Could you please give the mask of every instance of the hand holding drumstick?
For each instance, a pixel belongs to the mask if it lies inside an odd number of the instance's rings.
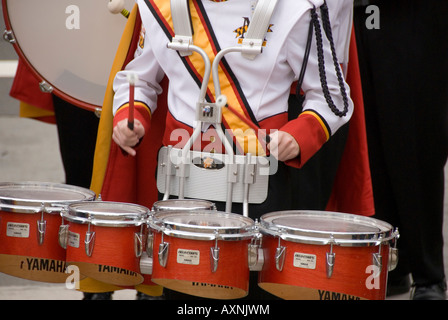
[[[140,139],[145,135],[145,130],[143,126],[139,120],[134,118],[134,92],[135,84],[139,78],[135,74],[131,73],[127,76],[129,83],[129,99],[128,118],[123,120],[119,121],[113,129],[113,133],[112,137],[115,142],[122,148],[122,150],[132,156],[136,156],[136,152],[134,148],[140,141]]]

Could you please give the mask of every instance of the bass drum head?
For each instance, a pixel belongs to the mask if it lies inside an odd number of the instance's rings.
[[[127,20],[122,14],[113,14],[108,10],[107,1],[89,0],[80,0],[75,2],[67,0],[54,1],[50,0],[2,0],[3,10],[7,31],[11,31],[14,39],[13,45],[16,51],[23,61],[29,65],[39,79],[49,84],[55,94],[67,101],[82,108],[94,110],[102,106],[110,71]],[[125,0],[125,8],[131,10],[134,4],[133,0]]]

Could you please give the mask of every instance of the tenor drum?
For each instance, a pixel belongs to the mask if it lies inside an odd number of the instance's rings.
[[[203,210],[209,210],[216,211],[216,207],[214,203],[206,200],[196,199],[167,199],[165,200],[156,201],[153,205],[152,212],[153,213],[165,211],[175,211],[180,212],[196,210],[200,211]],[[142,273],[144,277],[143,285],[154,285],[151,279],[152,267],[152,243],[153,239],[152,232],[148,237],[148,228],[145,228],[145,236],[148,240],[145,246],[140,265]],[[149,217],[148,222],[153,217],[152,213]],[[151,245],[151,249],[147,248]],[[140,286],[136,286],[137,290]]]
[[[372,218],[349,214],[318,211],[286,211],[264,214],[260,220],[260,231],[263,236],[262,243],[265,261],[262,270],[259,274],[259,287],[283,299],[318,300],[359,299],[380,300],[385,299],[388,269],[393,269],[396,262],[396,251],[395,247],[398,232],[393,230],[391,225],[382,221]]]
[[[30,68],[41,82],[41,90],[51,92],[75,105],[92,111],[101,108],[113,60],[127,20],[121,15],[112,14],[108,9],[107,1],[91,0],[60,0],[56,1],[48,0],[2,0],[4,18],[6,26],[4,37],[13,44],[15,50],[19,56]],[[131,9],[135,1],[131,0],[124,0],[127,9]]]
[[[60,212],[71,203],[81,201],[90,201],[96,198],[94,192],[83,188],[61,184],[30,182],[21,183],[0,183],[0,272],[26,279],[47,282],[62,283],[66,281],[67,276],[65,272],[66,264],[66,251],[58,245],[58,234],[61,221]]]
[[[68,206],[67,210],[62,213],[64,223],[62,227],[66,229],[65,236],[61,236],[60,241],[61,245],[66,247],[67,256],[66,258],[67,264],[77,266],[82,275],[107,283],[120,286],[131,286],[139,284],[143,281],[143,277],[140,273],[139,262],[143,249],[144,237],[143,232],[150,210],[140,205],[125,203],[101,201],[75,203]]]
[[[181,211],[204,210],[216,210],[216,207],[214,203],[206,200],[196,199],[169,199],[165,200],[156,201],[153,205],[153,212],[166,211]]]
[[[250,218],[235,214],[212,211],[188,211],[181,212],[170,211],[155,213],[149,223],[153,236],[153,260],[152,281],[166,288],[195,296],[219,299],[233,299],[247,296],[249,284],[248,245],[254,235],[254,221]]]

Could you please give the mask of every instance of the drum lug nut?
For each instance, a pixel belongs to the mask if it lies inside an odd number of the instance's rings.
[[[59,228],[58,235],[58,242],[60,246],[64,249],[67,249],[68,237],[68,229],[69,225],[67,224],[66,226],[64,223],[64,214],[67,214],[67,210],[66,208],[62,210],[60,214],[62,218],[61,224]]]
[[[10,30],[5,30],[3,34],[3,39],[8,42],[12,44],[15,44],[16,42],[16,40],[12,31]]]
[[[212,248],[214,247],[210,248],[210,255],[211,267],[211,271],[212,273],[216,272],[217,268],[218,268],[219,256],[220,248]]]
[[[62,224],[59,228],[58,236],[58,240],[59,244],[63,249],[67,249],[68,237],[68,224],[66,225]]]
[[[218,232],[219,231],[215,230],[215,246],[210,248],[210,253],[211,271],[212,273],[216,272],[216,271],[218,267],[219,257],[219,253],[220,249],[218,246]]]
[[[148,234],[146,244],[146,251],[147,255],[151,258],[153,257],[153,245],[154,237],[152,233],[150,234]]]
[[[38,233],[37,231],[38,240],[38,244],[41,245],[43,244],[46,230],[46,220],[44,220],[44,216],[45,208],[44,204],[42,202],[41,209],[41,220],[39,221],[37,221],[37,225]]]
[[[163,241],[163,231],[162,229],[162,237],[161,242],[159,246],[158,257],[159,263],[162,267],[166,267],[168,255],[169,247],[169,243]]]
[[[383,265],[383,259],[381,254],[379,253],[374,253],[373,256],[373,265],[377,267],[378,269],[378,274],[381,273]]]
[[[378,252],[373,254],[373,260],[372,262],[374,266],[378,268],[378,276],[380,272],[381,273],[383,265],[383,260],[381,252],[382,248],[382,238],[380,235],[379,240],[379,247]]]
[[[44,241],[44,239],[46,228],[46,221],[37,221],[38,235],[38,241],[39,245],[42,245]]]
[[[88,230],[87,230],[84,243],[85,243],[85,251],[87,256],[91,257],[93,253],[94,244],[95,240],[95,232],[91,232],[90,229],[91,226],[90,219],[89,217],[88,228]]]
[[[40,90],[44,93],[49,93],[53,92],[54,88],[47,82],[45,81],[41,81],[39,84],[39,86]]]
[[[398,227],[397,229],[396,227],[394,234],[395,235],[393,247],[390,247],[389,250],[389,254],[388,271],[393,271],[396,267],[398,263],[398,250],[396,246],[397,246],[397,241],[399,237]]]
[[[97,118],[101,118],[101,116],[102,108],[95,108],[94,113],[97,117]]]
[[[263,267],[264,263],[264,254],[263,250],[261,246],[262,238],[262,234],[258,233],[251,239],[251,243],[248,246],[248,264],[250,271],[261,271]]]
[[[140,231],[140,233],[134,233],[134,248],[136,258],[141,257],[143,250],[143,235]]]
[[[95,239],[95,232],[86,232],[85,245],[85,251],[87,256],[91,257],[93,252],[94,245]]]
[[[327,252],[326,255],[326,268],[327,278],[331,278],[333,273],[334,266],[335,260],[335,253],[333,253],[334,236],[332,235],[331,234],[330,247],[330,252]]]
[[[276,249],[275,258],[276,268],[278,271],[282,271],[284,266],[285,259],[286,253],[286,247],[281,245],[280,243],[281,239],[279,236],[278,246]]]

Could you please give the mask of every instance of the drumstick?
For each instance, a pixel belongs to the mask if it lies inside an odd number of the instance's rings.
[[[121,13],[124,17],[128,18],[130,14],[130,12],[124,8],[124,0],[109,0],[108,7],[108,8],[111,13],[116,14]]]
[[[134,128],[134,98],[135,84],[138,79],[137,75],[134,73],[128,73],[127,77],[129,84],[129,103],[128,124],[128,128],[131,130],[135,129]]]

